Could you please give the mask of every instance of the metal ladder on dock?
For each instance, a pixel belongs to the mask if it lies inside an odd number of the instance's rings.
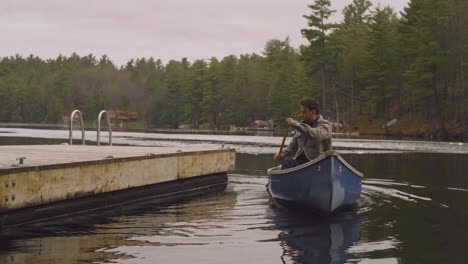
[[[85,145],[85,135],[84,124],[81,111],[77,110],[75,110],[71,113],[70,117],[69,134],[69,145],[73,145],[73,122],[75,118],[75,115],[78,115],[80,123],[80,126],[82,134],[82,145]],[[97,135],[97,145],[100,146],[100,140],[101,120],[103,115],[105,114],[106,116],[108,128],[109,136],[109,146],[112,146],[112,131],[110,119],[108,112],[106,110],[102,110],[99,114],[98,116]]]
[[[108,112],[105,110],[103,110],[99,113],[98,118],[97,137],[97,145],[100,146],[100,137],[101,121],[102,115],[106,115],[107,124],[108,128],[109,136],[109,146],[112,146],[112,131],[110,118]]]

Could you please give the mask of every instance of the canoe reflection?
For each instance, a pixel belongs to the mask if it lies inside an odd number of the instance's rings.
[[[360,235],[361,221],[356,208],[352,207],[329,216],[305,214],[300,211],[287,208],[272,198],[269,208],[274,225],[280,232],[278,239],[283,250],[281,257],[282,263],[342,263],[353,257],[345,251],[353,244],[360,240]]]

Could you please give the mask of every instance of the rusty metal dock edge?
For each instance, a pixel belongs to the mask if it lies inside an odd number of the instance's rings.
[[[221,149],[215,150],[169,153],[106,159],[78,162],[0,169],[0,226],[10,226],[112,206],[150,198],[160,199],[161,202],[168,202],[205,193],[224,190],[227,184],[227,171],[233,168],[235,164],[235,149]]]

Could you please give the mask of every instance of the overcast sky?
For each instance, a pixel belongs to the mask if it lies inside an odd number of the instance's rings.
[[[68,56],[73,52],[83,55],[92,54],[99,56],[106,53],[118,66],[133,58],[142,57],[152,57],[162,59],[165,64],[170,59],[180,59],[187,56],[190,60],[209,58],[213,56],[219,58],[232,54],[261,53],[266,41],[273,38],[283,39],[290,36],[292,45],[296,47],[304,42],[299,30],[306,27],[306,20],[301,16],[310,12],[307,6],[314,0],[132,0],[0,0],[0,57],[18,54],[25,56],[33,54],[43,58],[54,58],[60,54]],[[389,5],[400,11],[409,0],[371,0],[374,4]],[[353,0],[332,0],[333,9],[339,10],[335,15],[335,20],[340,19],[342,8]]]

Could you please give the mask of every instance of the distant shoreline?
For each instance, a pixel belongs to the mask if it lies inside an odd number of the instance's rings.
[[[394,128],[389,129],[389,133],[386,135],[384,130],[380,131],[374,127],[368,126],[361,126],[360,128],[354,131],[341,131],[333,132],[333,138],[339,138],[362,139],[377,139],[418,140],[441,141],[455,141],[468,142],[468,135],[449,134],[449,137],[437,137],[429,132],[425,132],[421,130],[417,133],[414,133],[414,130],[407,132]],[[179,129],[157,128],[151,128],[142,126],[140,124],[135,127],[131,125],[125,128],[113,127],[112,130],[118,132],[162,133],[185,134],[216,134],[223,135],[278,136],[282,136],[284,132],[284,128],[269,129],[263,128],[247,128],[240,130],[221,130],[199,129]],[[61,130],[68,130],[68,124],[51,124],[29,123],[0,123],[0,128],[46,129]],[[85,124],[85,129],[89,131],[97,130],[95,124]],[[107,131],[107,127],[103,126],[102,131]],[[74,130],[78,130],[80,126],[74,126]]]

